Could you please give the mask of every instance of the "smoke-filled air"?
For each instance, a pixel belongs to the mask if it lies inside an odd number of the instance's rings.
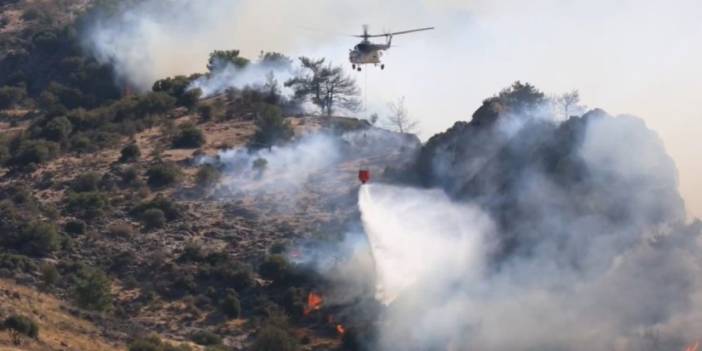
[[[167,0],[0,0],[0,350],[159,351],[702,351],[702,118],[698,96],[702,90],[702,1],[514,0]]]
[[[358,269],[374,279],[374,299],[384,306],[374,325],[377,330],[360,344],[374,350],[677,350],[701,335],[702,319],[699,222],[691,224],[679,187],[678,169],[658,135],[636,116],[611,116],[601,110],[587,110],[579,101],[549,98],[529,85],[519,83],[486,101],[468,122],[458,122],[445,132],[431,137],[416,153],[416,165],[399,171],[411,174],[397,185],[390,179],[361,187],[358,196],[359,223],[373,266],[348,267],[345,274]],[[208,6],[175,3],[167,5],[150,0],[127,10],[112,23],[98,22],[90,38],[99,57],[112,61],[121,77],[138,88],[146,88],[159,76],[198,70],[210,45],[233,45],[249,53],[272,48],[295,53],[329,54],[334,63],[344,62],[346,41],[331,38],[338,32],[354,33],[367,5],[346,2],[299,5],[214,1]],[[376,13],[369,17],[381,26],[439,21],[440,31],[411,39],[388,58],[389,72],[372,72],[362,75],[365,115],[388,113],[387,102],[404,95],[419,118],[425,136],[444,124],[441,119],[463,116],[469,110],[465,103],[483,85],[488,88],[502,83],[504,74],[484,75],[485,63],[475,57],[498,61],[509,73],[511,62],[500,56],[515,51],[497,48],[493,39],[525,49],[514,61],[522,60],[528,45],[502,38],[511,27],[502,20],[522,6],[512,2],[501,5],[410,2],[399,7],[392,21]],[[285,192],[284,208],[299,207],[299,199],[331,179],[328,170],[358,157],[359,145],[348,145],[355,136],[307,135],[288,145],[252,152],[244,148],[221,151],[216,158],[200,161],[218,164],[225,174],[218,187],[219,199]],[[201,89],[204,98],[218,95],[232,88],[261,87],[272,81],[289,81],[301,67],[295,60],[272,66],[262,61],[245,66],[210,61],[209,74],[193,79],[188,89]],[[555,75],[582,88],[595,102],[606,101],[589,88],[593,78],[560,74],[570,65],[549,65],[549,71],[531,69],[527,76],[550,87],[567,88],[540,76]],[[572,4],[574,17],[582,10],[625,11],[629,6]],[[573,26],[559,22],[560,29],[575,33],[572,42],[578,42],[586,30],[577,20]],[[587,72],[597,61],[574,54],[559,57],[575,58]],[[658,126],[659,111],[633,108]],[[560,14],[563,5],[545,1],[536,7],[551,7],[546,15]],[[584,50],[608,51],[609,42],[587,43]],[[698,192],[687,184],[685,196],[695,205]],[[441,85],[442,97],[419,86]],[[469,88],[447,76],[447,70],[469,84]],[[533,35],[541,35],[545,25],[534,23]],[[284,8],[295,21],[281,17]],[[614,103],[619,110],[627,103]],[[456,45],[449,41],[475,43]]]

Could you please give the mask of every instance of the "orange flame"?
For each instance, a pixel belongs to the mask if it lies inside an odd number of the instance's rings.
[[[685,351],[699,351],[700,349],[700,345],[699,341],[696,342],[688,346],[683,350]]]
[[[313,292],[310,292],[308,296],[308,301],[307,305],[304,310],[304,315],[309,315],[311,312],[316,311],[321,309],[323,303],[323,299],[321,295]]]
[[[339,323],[336,327],[336,330],[339,335],[342,336],[346,333],[346,330],[344,326],[340,324]]]

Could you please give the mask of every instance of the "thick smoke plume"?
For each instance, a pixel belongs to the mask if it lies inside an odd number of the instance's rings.
[[[305,186],[320,180],[329,169],[342,159],[342,145],[339,139],[326,134],[311,134],[303,137],[292,144],[253,151],[244,147],[221,151],[215,159],[205,158],[200,162],[218,164],[223,168],[224,176],[219,185],[219,195],[224,196],[254,194],[289,194],[288,199],[294,199],[301,193],[305,191]]]
[[[404,290],[413,289],[415,284],[421,285],[423,281],[432,280],[437,273],[436,269],[442,267],[441,274],[456,280],[474,280],[483,273],[485,252],[489,252],[488,235],[492,230],[491,221],[475,206],[453,204],[444,193],[438,190],[428,191],[382,185],[369,185],[361,188],[359,200],[359,204],[369,243],[375,262],[378,279],[377,298],[384,303],[391,304]]]
[[[427,183],[443,189],[453,200],[438,192],[375,186],[363,188],[358,202],[376,264],[380,297],[390,303],[381,328],[377,348],[384,350],[641,350],[678,350],[699,337],[702,319],[700,239],[702,232],[700,223],[687,224],[684,206],[677,190],[677,172],[658,137],[638,119],[630,116],[612,117],[599,110],[560,123],[537,118],[524,104],[509,100],[519,94],[507,94],[485,102],[470,124],[459,124],[445,133],[434,137],[425,148],[423,158]],[[505,134],[500,118],[521,118],[520,127]]]
[[[210,97],[224,92],[228,89],[233,88],[241,89],[247,87],[262,90],[282,89],[283,83],[293,77],[294,69],[292,65],[283,65],[267,64],[264,62],[256,62],[243,67],[237,67],[232,64],[227,64],[214,70],[214,71],[195,80],[191,83],[188,89],[199,89],[203,92],[203,97]]]

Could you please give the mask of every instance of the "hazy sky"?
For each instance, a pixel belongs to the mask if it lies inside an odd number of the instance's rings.
[[[436,31],[395,38],[396,47],[386,53],[386,71],[369,67],[362,73],[348,72],[357,76],[370,112],[384,110],[387,102],[403,96],[412,115],[420,121],[422,138],[443,130],[458,120],[467,120],[483,99],[492,95],[516,80],[528,81],[550,95],[578,88],[583,103],[589,107],[600,107],[614,114],[626,113],[643,117],[650,128],[658,132],[679,166],[682,193],[692,214],[702,218],[702,163],[698,155],[702,147],[702,112],[698,109],[702,84],[702,2],[687,0],[666,1],[600,0],[511,0],[497,1],[443,0],[429,1],[407,0],[240,0],[207,0],[194,4],[184,0],[167,1],[168,9],[137,8],[129,15],[127,28],[107,29],[96,34],[102,53],[113,56],[123,56],[124,71],[147,85],[153,77],[204,70],[208,51],[217,48],[240,48],[246,56],[255,57],[260,50],[284,52],[291,56],[324,56],[347,66],[348,50],[356,41],[340,34],[360,32],[362,24],[369,24],[372,31],[399,30],[415,27],[436,26]],[[630,157],[637,157],[637,151],[632,149]]]

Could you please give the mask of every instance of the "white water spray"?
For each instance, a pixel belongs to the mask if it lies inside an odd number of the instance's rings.
[[[377,291],[376,298],[383,303],[390,304],[407,289],[426,280],[439,280],[443,281],[457,279],[464,281],[476,279],[481,275],[485,255],[489,250],[486,244],[488,235],[492,230],[491,221],[478,209],[472,206],[452,203],[443,192],[435,190],[422,190],[375,184],[362,186],[359,195],[359,203],[364,229],[367,235],[375,262],[377,279]]]

